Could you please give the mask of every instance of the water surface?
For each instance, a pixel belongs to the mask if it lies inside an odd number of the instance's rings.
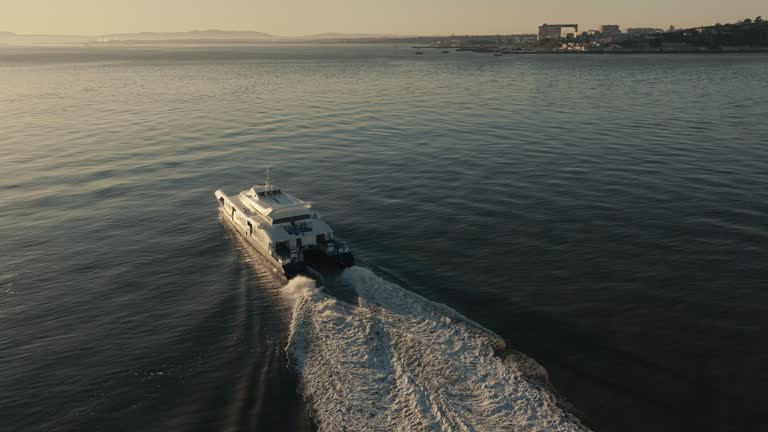
[[[431,51],[416,57],[407,46],[265,46],[225,47],[116,47],[0,48],[0,398],[0,422],[14,430],[311,430],[313,422],[285,356],[292,311],[270,284],[271,276],[240,254],[217,218],[213,190],[233,192],[262,180],[265,166],[271,164],[280,187],[312,201],[364,261],[404,288],[451,307],[503,337],[509,347],[528,354],[545,367],[555,388],[573,404],[586,426],[602,431],[757,430],[767,425],[761,408],[766,389],[768,205],[768,57],[763,55],[495,56]]]

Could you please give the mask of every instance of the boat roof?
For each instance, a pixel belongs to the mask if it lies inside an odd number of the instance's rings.
[[[281,193],[277,196],[261,197],[256,194],[256,200],[250,195],[251,190],[246,190],[235,196],[227,197],[236,208],[244,213],[248,218],[261,223],[260,228],[266,232],[272,242],[288,241],[298,236],[290,231],[292,224],[285,222],[280,222],[276,225],[271,224],[280,218],[307,215],[308,219],[302,219],[296,223],[308,225],[314,235],[334,232],[322,219],[310,217],[311,204],[290,195]],[[270,210],[267,214],[253,210],[254,205],[258,205],[262,208]],[[272,217],[276,214],[280,217]]]
[[[275,185],[266,185],[264,186],[255,186],[248,190],[241,192],[239,196],[241,202],[248,207],[264,216],[272,220],[303,215],[308,215],[312,207],[312,203],[304,201],[289,194],[283,192]]]

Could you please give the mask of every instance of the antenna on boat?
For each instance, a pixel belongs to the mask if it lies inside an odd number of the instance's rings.
[[[267,174],[265,184],[265,189],[267,192],[271,192],[271,183],[270,179],[271,173],[271,166],[268,166],[267,169]]]

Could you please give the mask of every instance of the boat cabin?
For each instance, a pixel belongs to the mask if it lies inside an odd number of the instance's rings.
[[[316,249],[328,254],[336,253],[333,231],[320,217],[312,207],[312,203],[304,201],[281,191],[278,187],[267,182],[263,185],[256,185],[235,196],[228,196],[217,190],[217,196],[224,212],[247,238],[267,250],[270,255],[282,263],[291,262],[299,262],[303,260],[303,250]]]

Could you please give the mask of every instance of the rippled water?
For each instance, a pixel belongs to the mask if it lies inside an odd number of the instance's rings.
[[[468,53],[414,55],[406,46],[260,46],[256,47],[54,48],[0,48],[0,422],[13,430],[310,430],[316,419],[309,415],[286,352],[295,309],[273,285],[271,274],[239,252],[218,220],[212,193],[218,187],[230,192],[259,181],[270,163],[281,187],[313,202],[362,259],[399,286],[446,305],[503,337],[508,347],[528,354],[546,368],[552,384],[573,406],[584,424],[601,431],[757,430],[767,425],[761,408],[768,385],[768,294],[768,147],[768,57],[760,55],[572,56],[491,57]]]

